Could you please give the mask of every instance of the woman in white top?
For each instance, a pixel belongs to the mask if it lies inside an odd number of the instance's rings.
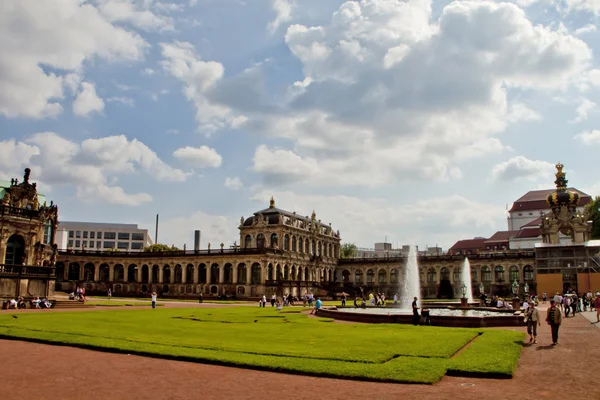
[[[541,323],[538,309],[535,306],[535,302],[531,301],[527,310],[526,316],[527,322],[527,331],[530,336],[530,345],[532,342],[537,345],[537,327],[541,325]]]

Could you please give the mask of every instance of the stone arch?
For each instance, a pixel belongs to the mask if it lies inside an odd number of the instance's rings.
[[[535,278],[534,273],[534,268],[530,265],[525,265],[523,268],[523,279],[528,282],[530,282],[534,281]]]
[[[304,253],[309,254],[310,254],[310,243],[308,238],[305,239]]]
[[[313,255],[317,255],[316,240],[314,239],[312,240],[311,253]]]
[[[256,238],[256,247],[261,249],[265,247],[265,238],[264,234],[260,233],[259,233]]]
[[[169,266],[168,264],[163,266],[163,279],[162,283],[166,283],[168,284],[172,283],[172,274],[170,264]]]
[[[153,265],[151,272],[151,279],[153,283],[161,283],[159,282],[160,274],[160,267],[157,265]]]
[[[374,269],[368,269],[367,272],[367,278],[366,283],[369,284],[373,284],[375,280],[375,273]]]
[[[64,275],[65,267],[64,263],[60,262],[57,262],[56,265],[56,276],[58,281],[63,281],[64,279]]]
[[[385,269],[380,269],[378,272],[378,283],[382,284],[387,283],[387,273]]]
[[[308,267],[305,267],[304,270],[304,281],[308,281],[312,280],[310,278],[310,272]]]
[[[293,252],[297,252],[297,241],[295,235],[292,235],[291,242],[291,251]]]
[[[294,264],[291,268],[290,276],[290,280],[295,281],[296,281],[297,272],[296,267]]]
[[[109,282],[109,277],[110,277],[109,273],[110,269],[109,265],[105,263],[104,263],[100,265],[99,270],[99,281],[104,282]]]
[[[186,284],[190,284],[194,282],[194,265],[190,263],[189,262],[186,266],[186,277],[185,282]]]
[[[509,282],[513,282],[516,280],[518,283],[520,280],[520,272],[518,266],[514,265],[511,265],[509,269]]]
[[[330,242],[328,245],[328,252],[327,256],[331,258],[335,257],[333,255],[333,250],[332,245]]]
[[[272,263],[270,263],[268,264],[267,273],[267,280],[274,280],[274,269]]]
[[[233,265],[230,263],[226,263],[224,266],[223,281],[222,283],[230,284],[233,283]]]
[[[462,275],[462,267],[458,267],[458,266],[453,268],[453,281],[456,285],[456,283],[461,283],[463,282]]]
[[[217,263],[213,263],[211,266],[210,273],[210,283],[213,284],[218,284],[219,282],[219,266]],[[212,292],[212,287],[211,290]]]
[[[362,284],[363,282],[363,272],[361,269],[357,269],[355,273],[355,283],[358,284]]]
[[[252,239],[251,235],[247,234],[245,237],[244,242],[244,247],[247,248],[251,248],[252,246]]]
[[[285,264],[283,270],[283,280],[289,280],[289,268],[287,264]]]
[[[182,267],[180,264],[176,264],[174,268],[174,276],[173,283],[183,283],[183,272]]]
[[[76,262],[72,262],[69,264],[68,275],[68,280],[71,281],[77,281],[79,280],[80,272],[80,264]]]
[[[136,264],[130,264],[127,268],[127,281],[130,282],[137,282],[138,274],[138,268]]]
[[[6,253],[4,263],[10,265],[23,265],[25,262],[25,250],[26,244],[24,239],[21,235],[17,234],[12,234],[9,238],[6,244]]]
[[[276,267],[276,277],[275,279],[279,281],[280,280],[282,279],[282,272],[280,264],[277,264]]]
[[[142,283],[148,283],[149,281],[149,269],[148,265],[144,264],[142,267],[142,272],[141,277]]]
[[[237,283],[240,284],[246,284],[247,282],[247,268],[245,263],[239,263],[237,267]]]
[[[318,241],[318,244],[317,255],[320,256],[322,255],[322,245],[321,241]]]
[[[445,280],[449,280],[450,278],[450,273],[448,268],[446,267],[442,267],[440,270],[440,281]]]
[[[290,236],[287,234],[284,235],[283,246],[285,251],[289,251],[290,249]]]
[[[262,275],[261,266],[259,263],[253,263],[251,269],[251,283],[252,285],[256,285],[260,284],[262,279],[261,278]]]
[[[503,282],[505,279],[505,268],[501,265],[497,265],[494,270],[494,274],[495,282]]]
[[[427,282],[429,283],[433,283],[437,282],[437,273],[435,269],[436,268],[431,267],[427,269]]]
[[[397,283],[398,281],[398,271],[396,268],[392,268],[390,271],[390,283]]]
[[[273,248],[279,248],[279,241],[278,234],[276,233],[272,233],[270,236],[270,247]]]
[[[198,265],[198,282],[202,284],[206,284],[207,282],[207,269],[206,264],[202,263]]]
[[[92,263],[86,263],[84,266],[84,281],[89,282],[94,281],[95,273],[95,265]]]
[[[473,266],[471,266],[471,278],[472,282],[477,282],[478,280],[478,275],[477,268]]]
[[[115,264],[113,268],[113,281],[116,282],[124,282],[125,274],[124,267],[123,265],[119,263],[120,264]]]
[[[491,269],[490,267],[486,265],[481,268],[481,281],[484,282],[491,282],[492,278]]]

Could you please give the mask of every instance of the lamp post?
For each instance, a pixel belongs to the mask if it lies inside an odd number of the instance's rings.
[[[467,287],[464,282],[463,282],[461,286],[462,297],[461,298],[461,307],[468,307],[468,299],[466,298],[467,288]]]

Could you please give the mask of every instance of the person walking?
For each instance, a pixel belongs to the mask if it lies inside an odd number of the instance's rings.
[[[527,332],[530,336],[530,340],[529,343],[537,344],[537,327],[542,325],[541,324],[539,313],[539,310],[535,306],[535,302],[530,300],[526,315],[527,317]]]
[[[418,298],[416,297],[414,297],[414,299],[412,303],[413,318],[412,319],[413,325],[419,325],[420,315],[419,316],[418,305]]]
[[[596,293],[596,297],[594,301],[594,305],[596,310],[597,322],[598,324],[600,321],[600,294],[598,293]]]
[[[554,299],[550,299],[550,307],[547,311],[546,322],[550,325],[551,329],[552,339],[552,344],[553,346],[558,344],[558,336],[559,328],[561,324],[562,320],[562,315],[561,311],[557,307],[557,305]]]
[[[151,300],[152,308],[154,309],[156,308],[157,294],[156,292],[152,292],[151,296]]]

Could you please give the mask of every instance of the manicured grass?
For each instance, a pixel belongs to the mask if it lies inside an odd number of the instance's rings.
[[[0,336],[43,341],[92,348],[170,358],[311,375],[398,382],[433,383],[442,378],[447,370],[460,375],[478,374],[488,376],[512,375],[522,347],[514,343],[525,335],[510,331],[478,330],[381,324],[377,325],[328,323],[326,319],[311,318],[289,309],[279,312],[271,308],[232,307],[215,309],[181,309],[117,310],[86,312],[0,314]],[[455,357],[450,358],[474,338],[473,342]]]
[[[109,300],[99,300],[93,299],[86,301],[86,304],[97,306],[146,306],[151,307],[151,301],[131,301]],[[161,306],[165,305],[157,302],[157,306]]]

